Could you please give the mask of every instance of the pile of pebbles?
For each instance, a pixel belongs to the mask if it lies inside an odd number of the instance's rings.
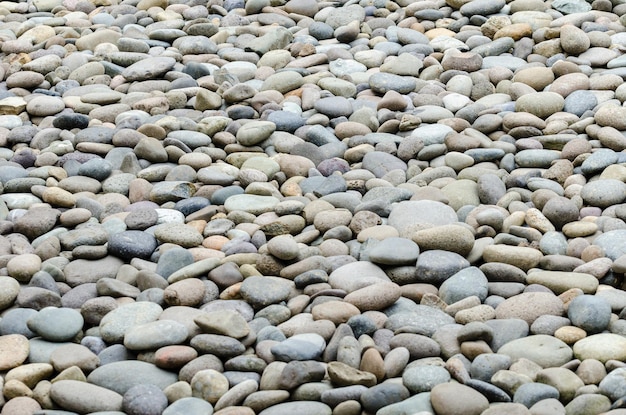
[[[557,414],[626,414],[626,239],[626,3],[618,0],[348,0],[30,0],[0,2],[0,357],[1,414],[254,415]]]

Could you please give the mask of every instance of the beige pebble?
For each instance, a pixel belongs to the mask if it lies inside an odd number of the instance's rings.
[[[390,282],[380,282],[353,291],[344,298],[345,301],[358,307],[361,311],[376,310],[382,310],[396,302],[401,295],[401,289],[397,284]]]
[[[525,222],[530,226],[538,230],[543,233],[544,233],[556,230],[554,226],[545,216],[541,211],[536,208],[531,208],[526,211]]]
[[[440,249],[455,252],[463,256],[467,256],[474,246],[474,234],[467,227],[451,224],[421,230],[414,233],[410,238],[417,243],[421,250],[425,250]]]
[[[166,303],[171,306],[191,306],[198,305],[202,300],[207,289],[201,279],[195,278],[189,278],[174,283],[165,288],[163,294],[163,298]]]
[[[454,316],[456,322],[460,324],[467,324],[474,321],[478,321],[482,322],[494,319],[496,318],[496,312],[494,308],[488,305],[485,304],[481,305],[458,311]]]
[[[564,235],[569,238],[584,237],[592,235],[598,231],[598,225],[595,223],[587,221],[578,221],[565,224],[562,229]]]
[[[483,259],[487,262],[501,262],[516,266],[524,270],[528,270],[535,267],[539,262],[543,256],[542,252],[532,248],[502,245],[493,245],[485,247],[483,254]]]
[[[20,291],[20,284],[15,278],[6,276],[0,276],[0,310],[4,310],[12,305],[16,299]]]
[[[392,237],[399,237],[399,232],[395,227],[388,225],[376,225],[363,229],[358,233],[357,238],[358,242],[363,242],[370,238],[381,240]]]
[[[5,371],[19,366],[27,359],[29,352],[29,341],[25,336],[18,334],[10,334],[8,335],[0,336],[0,370]]]
[[[567,326],[559,328],[555,331],[554,336],[565,343],[569,345],[573,345],[575,343],[579,340],[583,339],[587,334],[583,329],[573,326]]]
[[[350,318],[361,313],[359,309],[355,305],[342,301],[328,301],[314,306],[311,310],[314,320],[327,320],[331,321],[336,325],[347,322],[349,318]]]
[[[48,363],[31,363],[22,365],[10,370],[5,377],[5,381],[13,380],[17,380],[21,382],[31,389],[35,387],[40,381],[49,378],[52,374],[54,370],[52,365]]]
[[[361,363],[359,369],[366,372],[373,373],[376,377],[379,382],[383,380],[385,376],[385,367],[383,358],[378,350],[374,348],[368,348],[362,355]]]

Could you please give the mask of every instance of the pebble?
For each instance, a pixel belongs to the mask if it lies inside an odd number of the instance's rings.
[[[329,415],[333,412],[330,407],[320,402],[310,401],[305,401],[303,402],[292,402],[280,403],[263,410],[258,414],[263,415],[283,415],[295,413],[299,413],[305,415]]]
[[[123,395],[122,408],[127,414],[160,414],[168,407],[168,399],[161,389],[155,385],[147,384],[140,384],[131,388]]]
[[[405,265],[415,263],[419,255],[419,246],[412,241],[404,238],[386,238],[376,245],[368,252],[370,261],[381,264],[390,265]]]
[[[602,332],[607,328],[611,318],[611,307],[607,301],[601,298],[595,296],[583,295],[575,298],[568,304],[567,311],[568,317],[574,326],[581,328],[590,334]]]
[[[125,335],[127,330],[135,325],[156,321],[163,310],[158,304],[151,302],[137,302],[127,304],[116,308],[104,316],[100,322],[99,328],[103,339],[106,341],[122,341]]]
[[[29,353],[29,342],[27,338],[20,334],[7,334],[0,336],[0,348],[3,352],[0,361],[0,367],[4,370],[12,369],[19,366],[27,360]]]
[[[549,288],[557,294],[561,294],[570,289],[575,288],[579,289],[586,293],[592,294],[596,292],[598,285],[598,279],[589,274],[561,271],[538,271],[529,274],[527,278],[527,283],[534,284],[536,283]]]
[[[621,349],[622,337],[616,334],[608,333],[601,333],[588,336],[576,342],[573,347],[574,355],[582,360],[588,358],[592,358],[604,362],[615,359],[617,357],[621,356],[622,352]]]
[[[504,345],[498,349],[498,353],[504,354],[514,359],[524,358],[530,360],[545,368],[563,365],[571,359],[573,355],[572,349],[563,342],[553,337],[546,335],[532,335],[527,337],[514,340]]]
[[[402,376],[403,384],[411,393],[418,394],[424,392],[429,392],[437,385],[446,383],[450,381],[450,375],[447,369],[437,366],[422,365],[424,366],[417,366],[413,368],[405,370]]]
[[[470,414],[479,414],[486,410],[489,406],[489,401],[482,394],[471,388],[462,384],[448,383],[444,383],[434,387],[431,392],[431,404],[436,413],[445,414],[452,414],[462,412]],[[455,396],[459,399],[449,399],[450,396]]]
[[[440,298],[447,304],[452,304],[472,296],[478,297],[482,302],[488,295],[487,279],[480,269],[473,267],[468,267],[454,274],[441,284],[439,291]]]
[[[84,413],[110,411],[122,411],[123,396],[106,388],[83,381],[71,380],[60,380],[53,383],[49,391],[50,398],[69,411],[74,411],[80,413]],[[84,399],[84,396],[89,396],[89,399]]]
[[[84,320],[81,314],[77,311],[73,309],[63,308],[48,307],[42,309],[34,316],[27,321],[28,328],[40,336],[46,341],[61,342],[68,341],[76,337],[81,331],[84,324]]]
[[[271,353],[278,359],[282,361],[301,360],[313,360],[319,357],[323,351],[326,345],[324,338],[319,335],[314,333],[308,334],[297,334],[279,343],[271,348]]]
[[[187,327],[180,323],[168,320],[160,320],[156,321],[132,326],[124,335],[124,346],[130,350],[148,350],[181,343],[187,339],[188,335]]]
[[[505,319],[514,318],[524,320],[530,325],[543,316],[561,316],[564,308],[562,300],[558,297],[551,293],[545,292],[524,292],[506,299],[499,304],[496,308],[496,317],[500,319]]]
[[[119,394],[123,395],[134,386],[144,384],[143,379],[150,378],[151,383],[163,389],[174,383],[178,380],[176,374],[159,368],[150,363],[140,361],[126,360],[108,363],[99,367],[90,373],[87,378],[88,382]]]
[[[516,390],[513,399],[514,403],[520,403],[524,405],[528,408],[530,408],[537,404],[538,402],[550,399],[559,399],[559,391],[555,387],[542,383],[534,382],[530,382],[522,385]]]

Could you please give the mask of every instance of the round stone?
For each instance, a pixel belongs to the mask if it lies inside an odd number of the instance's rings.
[[[519,112],[527,112],[541,118],[546,118],[551,115],[562,110],[565,104],[564,97],[554,92],[537,92],[535,93],[530,93],[522,96],[515,102],[515,110]]]
[[[37,315],[28,320],[28,325],[29,329],[36,333],[46,340],[56,342],[62,342],[74,339],[83,328],[84,321],[81,313],[73,309],[67,308],[46,307],[40,310]]]
[[[546,315],[561,316],[563,313],[563,303],[560,298],[551,293],[541,292],[525,292],[509,298],[500,303],[496,308],[496,318],[503,319],[515,318],[525,320],[530,326],[539,318]]]
[[[479,268],[473,267],[469,267],[460,271],[453,275],[441,284],[439,291],[439,295],[442,300],[448,304],[452,304],[469,297],[476,296],[482,301],[487,297],[488,291],[488,281],[484,274]]]
[[[303,401],[299,402],[292,402],[280,403],[269,407],[259,412],[259,415],[281,415],[294,414],[296,413],[302,415],[331,415],[332,411],[330,407],[321,402],[309,401]]]
[[[293,283],[291,281],[275,277],[270,277],[252,276],[245,279],[242,284],[240,290],[242,297],[251,304],[254,308],[261,308],[269,305],[278,303],[286,299],[290,294]]]
[[[122,407],[125,412],[130,415],[161,415],[168,405],[168,399],[164,392],[158,386],[151,384],[141,384],[131,387],[123,396]]]
[[[160,347],[179,344],[185,341],[188,336],[188,331],[186,326],[175,321],[169,320],[159,320],[151,322],[132,326],[126,332],[124,338],[124,346],[130,350],[147,350],[156,349]]]
[[[479,415],[489,407],[489,401],[479,392],[472,388],[461,384],[451,383],[442,383],[434,387],[431,392],[431,403],[433,408],[437,414],[448,415],[461,413]],[[451,396],[457,397],[454,399],[450,399]]]
[[[583,295],[575,298],[568,304],[567,314],[572,324],[584,330],[589,334],[599,333],[607,328],[611,318],[611,306],[606,300],[592,295]]]
[[[18,295],[20,290],[20,285],[16,279],[9,277],[4,276],[0,278],[0,310],[4,310],[12,305],[16,299]]]
[[[9,276],[20,282],[29,282],[34,274],[40,270],[42,262],[40,257],[34,254],[26,253],[21,255],[11,258],[6,265]]]
[[[126,231],[114,234],[109,237],[108,248],[110,254],[114,255],[126,260],[129,260],[133,258],[149,258],[157,247],[157,242],[154,236],[140,231]]]
[[[616,334],[608,333],[602,333],[589,336],[578,341],[574,344],[573,349],[575,357],[581,360],[588,359],[595,359],[604,363],[610,360],[619,360],[624,358],[626,353],[624,347],[626,344],[624,337]]]
[[[626,197],[626,183],[615,179],[599,179],[601,180],[592,181],[584,185],[580,191],[580,195],[585,203],[589,205],[604,208],[617,204],[622,203]]]
[[[50,397],[59,405],[66,410],[79,413],[87,413],[105,411],[120,411],[122,408],[122,395],[102,387],[84,381],[72,380],[60,380],[53,383],[50,390]],[[84,399],[87,395],[90,399]]]
[[[29,341],[25,336],[18,334],[9,334],[0,336],[0,370],[6,371],[21,365],[28,358],[29,352]]]
[[[56,114],[62,111],[66,107],[62,99],[56,97],[44,96],[36,96],[27,103],[26,109],[28,113],[34,116],[44,117]]]
[[[497,352],[509,356],[514,360],[521,358],[525,358],[534,362],[542,367],[549,367],[560,366],[572,359],[573,353],[571,348],[562,341],[547,335],[532,335],[527,337],[514,340],[503,345]]]
[[[416,394],[424,392],[430,392],[436,385],[449,382],[450,380],[450,374],[444,367],[425,365],[421,365],[405,370],[402,376],[403,385],[412,393]]]
[[[530,383],[525,383],[518,387],[513,397],[513,401],[516,403],[520,403],[529,408],[536,404],[537,402],[552,399],[559,399],[559,390],[552,386],[542,383],[528,382]]]
[[[198,398],[202,398],[210,403],[214,404],[228,391],[229,387],[228,379],[222,374],[212,369],[206,369],[198,372],[194,375],[190,383],[191,384],[193,396]]]
[[[404,400],[409,398],[410,394],[406,387],[400,384],[390,383],[383,383],[372,387],[363,392],[360,400],[363,406],[368,412],[375,413],[380,409],[384,407]]]

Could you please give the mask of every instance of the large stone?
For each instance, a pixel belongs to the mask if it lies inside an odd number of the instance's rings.
[[[74,380],[60,380],[53,383],[50,390],[50,398],[62,408],[68,411],[74,411],[78,413],[87,413],[107,411],[121,411],[123,398],[120,394],[106,388],[86,382]]]
[[[573,351],[569,346],[560,340],[554,337],[546,335],[532,335],[527,337],[514,340],[500,347],[498,353],[510,356],[512,360],[523,358],[530,360],[545,368],[550,367],[560,366],[571,360],[573,356]]]
[[[88,382],[118,393],[122,395],[134,386],[147,383],[155,385],[163,389],[178,381],[178,374],[161,369],[150,363],[141,361],[125,360],[126,361],[113,362],[99,367],[90,373],[88,377]]]
[[[609,333],[601,333],[586,337],[576,342],[573,347],[574,356],[581,361],[587,359],[593,359],[598,360],[604,363],[611,360],[623,361],[626,357],[626,338],[620,335]]]

